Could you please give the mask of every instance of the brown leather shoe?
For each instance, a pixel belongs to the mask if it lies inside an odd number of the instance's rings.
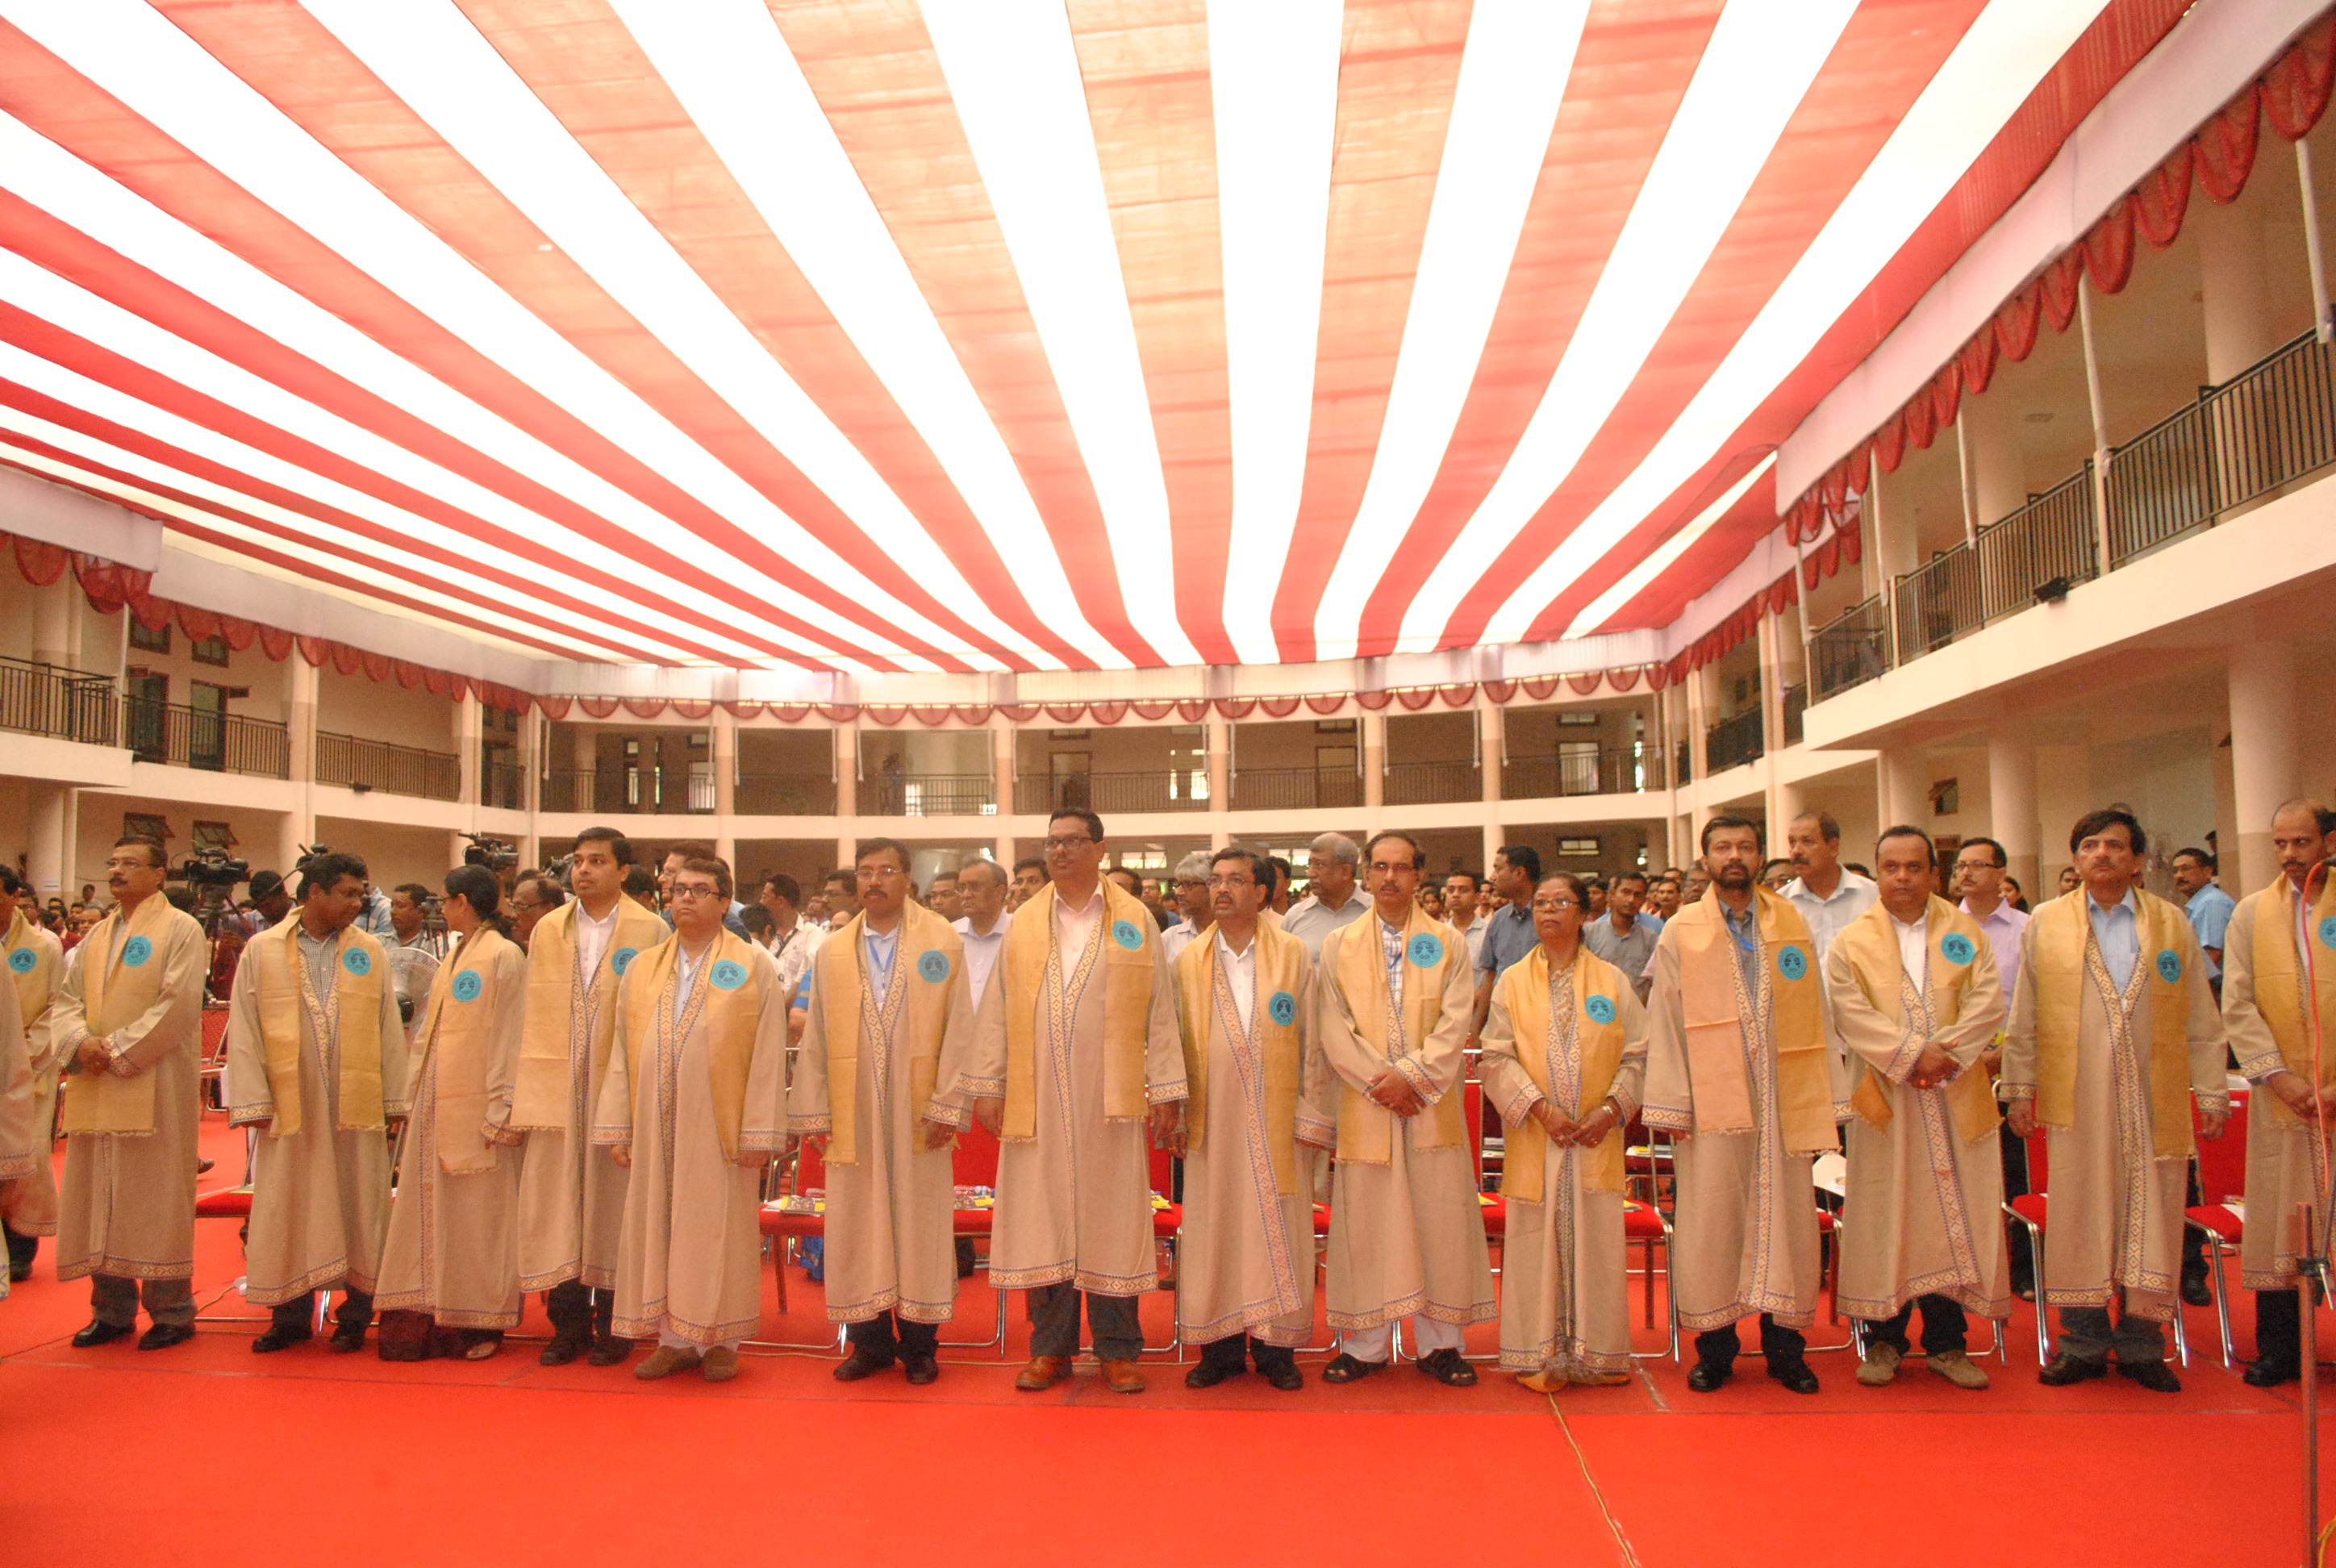
[[[1034,1356],[1015,1379],[1015,1387],[1021,1391],[1036,1392],[1047,1390],[1068,1373],[1070,1358],[1049,1356]]]
[[[725,1382],[738,1376],[740,1362],[736,1350],[725,1346],[717,1346],[706,1351],[701,1358],[700,1366],[704,1380],[709,1383]]]
[[[1146,1380],[1137,1369],[1135,1362],[1128,1360],[1104,1360],[1100,1364],[1108,1389],[1113,1393],[1126,1395],[1143,1393],[1147,1387]]]
[[[681,1371],[700,1366],[701,1357],[698,1352],[672,1346],[659,1345],[647,1359],[634,1368],[633,1374],[639,1380],[657,1380]]]

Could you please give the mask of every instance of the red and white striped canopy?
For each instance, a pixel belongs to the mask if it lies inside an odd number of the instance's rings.
[[[1297,661],[1419,651],[1665,624],[1775,522],[1774,447],[2040,170],[2080,118],[2179,18],[2187,0],[0,0],[0,460],[162,518],[175,542],[542,655],[599,662],[957,671]]]

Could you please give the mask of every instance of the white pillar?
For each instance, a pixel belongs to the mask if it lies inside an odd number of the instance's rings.
[[[1959,424],[1968,448],[1974,530],[1986,527],[2026,505],[2027,483],[2024,461],[2019,442],[2019,405],[2009,395],[1980,395],[1962,398]]]
[[[2293,648],[2282,642],[2235,645],[2229,652],[2228,675],[2232,769],[2239,842],[2223,847],[2225,856],[2237,848],[2236,864],[2226,859],[2222,867],[2225,889],[2236,893],[2266,888],[2278,872],[2270,840],[2271,817],[2282,802],[2299,794],[2296,679]]]
[[[2276,347],[2274,319],[2264,265],[2264,236],[2258,209],[2244,201],[2226,206],[2206,200],[2194,204],[2187,222],[2198,239],[2201,298],[2208,380],[2217,384],[2229,380]]]
[[[732,866],[735,879],[739,873],[736,862],[736,840],[735,829],[735,785],[738,768],[737,719],[725,707],[716,702],[710,717],[709,749],[714,784],[715,842],[717,856]]]
[[[2068,832],[2081,816],[2099,803],[2092,794],[2090,750],[2088,745],[2037,745],[2034,767],[2039,827],[2038,883],[2027,885],[2031,903],[2057,895],[2059,872],[2071,862],[2067,844]]]
[[[279,819],[276,870],[288,875],[299,857],[300,845],[316,842],[314,789],[314,764],[321,672],[296,651],[285,663],[288,676],[286,706],[290,776],[298,787],[299,806]]]
[[[34,662],[64,666],[72,665],[72,622],[77,607],[73,600],[81,593],[76,579],[69,573],[49,588],[33,590],[34,612],[31,653]]]
[[[1496,805],[1504,800],[1503,765],[1505,753],[1505,708],[1479,696],[1477,708],[1480,734],[1480,765],[1483,802]]]
[[[857,789],[859,775],[859,726],[856,719],[838,724],[834,729],[836,783],[837,793],[836,837],[837,852],[833,865],[842,869],[854,865],[854,853],[860,832],[858,817]]]
[[[1209,784],[1209,814],[1212,821],[1210,836],[1212,851],[1231,847],[1231,836],[1223,821],[1223,814],[1232,809],[1231,782],[1234,769],[1231,725],[1211,706],[1202,722]]]
[[[44,901],[49,896],[63,896],[69,903],[77,888],[68,887],[73,859],[69,806],[72,791],[68,786],[34,784],[27,788],[29,818],[28,873],[40,898]]]
[[[589,724],[579,723],[571,730],[569,767],[573,774],[569,802],[570,810],[588,814],[596,809],[594,793],[598,757],[598,734]]]
[[[2036,791],[2036,755],[2026,726],[2009,722],[1990,730],[1988,749],[1991,835],[2004,846],[2010,872],[2035,901],[2039,863],[2039,825]]]
[[[1364,713],[1360,722],[1360,755],[1366,825],[1368,833],[1376,833],[1383,826],[1387,718],[1384,713]]]
[[[1017,731],[1011,719],[993,711],[990,720],[994,789],[1001,827],[994,838],[993,853],[1000,865],[1009,868],[1016,856],[1015,834],[1005,824],[1005,820],[1018,810],[1017,785],[1018,765]]]
[[[1927,830],[1929,816],[1927,763],[1920,749],[1893,748],[1879,755],[1882,829],[1908,823]]]

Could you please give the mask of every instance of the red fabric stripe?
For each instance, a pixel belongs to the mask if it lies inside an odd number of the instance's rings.
[[[891,0],[767,0],[787,42],[965,370],[1005,439],[1048,531],[1083,614],[1095,631],[1136,663],[1158,665],[1161,658],[1134,629],[1125,613],[1097,501],[1003,239],[920,15]]]
[[[1298,663],[1316,658],[1314,617],[1365,489],[1382,426],[1450,114],[1470,9],[1466,0],[1350,0],[1346,7],[1328,246],[1307,472],[1299,513],[1286,562],[1260,564],[1280,571],[1271,622],[1282,659]]]

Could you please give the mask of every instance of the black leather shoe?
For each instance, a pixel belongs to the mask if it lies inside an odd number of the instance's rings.
[[[1689,1370],[1687,1381],[1690,1391],[1708,1393],[1717,1391],[1732,1375],[1732,1368],[1718,1363],[1700,1360]]]
[[[1204,1359],[1189,1369],[1184,1379],[1185,1387],[1193,1389],[1202,1389],[1214,1387],[1242,1371],[1239,1366],[1230,1366]]]
[[[139,1339],[136,1348],[141,1351],[156,1350],[170,1348],[191,1339],[195,1336],[192,1325],[154,1324]]]
[[[327,1341],[332,1350],[340,1353],[355,1353],[364,1348],[368,1324],[364,1322],[339,1323]]]
[[[269,1354],[285,1349],[313,1338],[313,1330],[304,1324],[297,1326],[274,1325],[253,1340],[251,1349],[254,1354]]]
[[[1416,1363],[1419,1371],[1449,1387],[1471,1387],[1478,1381],[1477,1374],[1456,1349],[1443,1348],[1430,1353]]]
[[[614,1367],[625,1362],[636,1348],[635,1341],[629,1339],[613,1338],[595,1340],[586,1359],[589,1366],[600,1368]]]
[[[2181,1275],[2179,1285],[2179,1295],[2182,1301],[2189,1305],[2202,1307],[2213,1305],[2214,1298],[2205,1272],[2185,1272]]]
[[[2146,1388],[2162,1393],[2177,1393],[2181,1391],[2180,1378],[2165,1361],[2149,1361],[2136,1364],[2117,1363],[2116,1369],[2120,1376]]]
[[[1773,1364],[1768,1367],[1768,1376],[1796,1394],[1813,1395],[1819,1391],[1819,1383],[1815,1375],[1804,1359]]]
[[[1321,1375],[1325,1383],[1342,1384],[1355,1382],[1385,1369],[1387,1362],[1367,1362],[1342,1352],[1326,1365]]]
[[[2300,1367],[2297,1363],[2263,1358],[2249,1363],[2243,1374],[2243,1381],[2250,1387],[2267,1388],[2279,1386],[2300,1378]]]
[[[2049,1362],[2039,1370],[2037,1380],[2043,1385],[2054,1387],[2066,1386],[2104,1377],[2107,1369],[2106,1363],[2081,1360],[2066,1353],[2055,1354]]]
[[[906,1383],[919,1387],[927,1386],[937,1380],[939,1374],[938,1359],[931,1355],[911,1354],[901,1358]]]
[[[1303,1388],[1305,1379],[1293,1359],[1276,1362],[1260,1368],[1260,1375],[1276,1389],[1283,1391],[1294,1391]]]
[[[539,1364],[545,1367],[557,1367],[570,1364],[588,1350],[589,1342],[583,1339],[557,1334],[540,1352]]]
[[[834,1368],[832,1375],[837,1381],[851,1382],[861,1380],[890,1368],[894,1364],[895,1357],[891,1355],[878,1355],[855,1347]]]
[[[93,1321],[73,1335],[71,1342],[74,1348],[85,1349],[103,1344],[128,1336],[134,1331],[134,1324],[114,1325]]]

